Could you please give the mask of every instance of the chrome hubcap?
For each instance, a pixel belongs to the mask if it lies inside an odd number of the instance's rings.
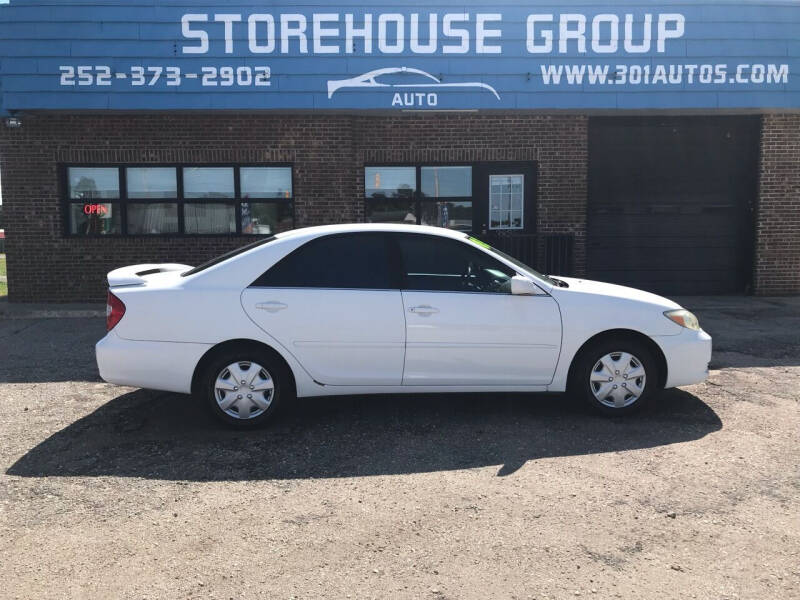
[[[606,406],[613,408],[622,408],[630,405],[637,401],[644,391],[646,382],[646,373],[640,360],[631,354],[623,351],[617,351],[606,354],[598,360],[592,370],[590,377],[590,384],[592,392],[597,400]]]
[[[238,419],[252,419],[264,413],[269,407],[272,402],[274,391],[274,383],[268,371],[258,363],[246,361],[241,361],[228,365],[218,375],[215,382],[215,397],[219,407],[227,414]]]

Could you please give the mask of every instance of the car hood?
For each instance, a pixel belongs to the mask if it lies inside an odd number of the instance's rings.
[[[558,279],[569,283],[569,288],[554,288],[552,292],[579,293],[644,303],[660,307],[666,310],[682,308],[679,304],[667,298],[648,292],[629,287],[613,284],[577,278],[556,276]]]

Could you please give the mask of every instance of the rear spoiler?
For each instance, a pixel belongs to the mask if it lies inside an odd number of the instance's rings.
[[[132,286],[145,285],[146,281],[145,277],[149,275],[160,273],[173,272],[177,271],[182,272],[193,268],[189,265],[177,264],[141,264],[118,268],[108,273],[107,278],[109,287]]]

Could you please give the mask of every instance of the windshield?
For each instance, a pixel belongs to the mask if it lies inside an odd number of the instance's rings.
[[[217,264],[234,257],[251,249],[265,244],[277,239],[276,236],[271,236],[245,245],[211,259],[181,274],[184,277],[192,275],[197,273]]]
[[[558,282],[548,276],[537,271],[528,265],[513,257],[505,253],[474,237],[467,235],[466,238],[470,241],[486,249],[490,250],[494,253],[500,256],[521,270],[552,285],[558,286]]]

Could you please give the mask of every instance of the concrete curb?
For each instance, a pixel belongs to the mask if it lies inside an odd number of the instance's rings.
[[[1,300],[0,305],[0,320],[31,319],[74,318],[105,318],[106,314],[105,306],[100,304],[63,305],[45,304],[11,304],[6,300]]]
[[[33,311],[17,314],[0,313],[0,320],[35,319],[75,318],[106,318],[105,311],[57,311]]]

